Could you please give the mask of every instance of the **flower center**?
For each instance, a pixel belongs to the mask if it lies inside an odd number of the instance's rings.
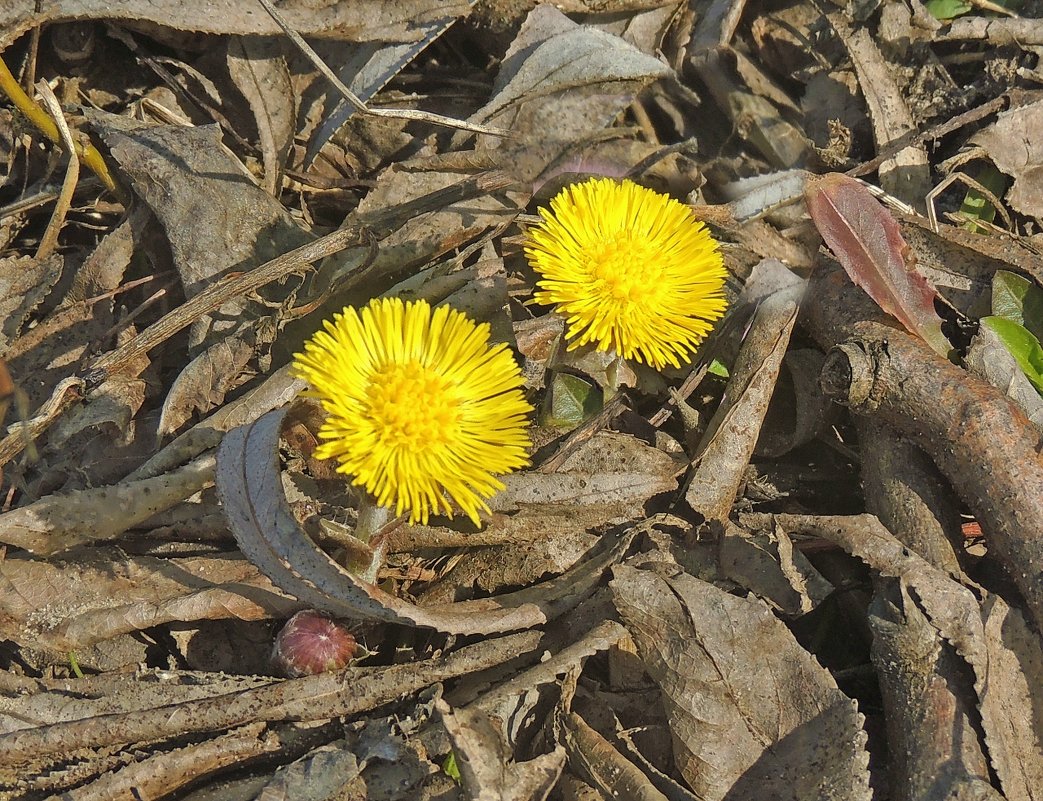
[[[444,445],[458,436],[460,416],[460,402],[455,387],[431,369],[413,362],[390,364],[379,369],[370,379],[370,417],[375,422],[382,445],[417,451]]]
[[[627,310],[646,306],[662,293],[662,269],[654,251],[645,238],[635,238],[631,234],[624,232],[592,249],[589,257],[592,264],[593,276],[602,294]]]

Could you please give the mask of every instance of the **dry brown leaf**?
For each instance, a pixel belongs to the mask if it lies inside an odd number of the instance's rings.
[[[736,597],[683,573],[668,576],[619,565],[610,584],[617,607],[637,645],[647,670],[662,692],[669,719],[678,769],[700,799],[739,801],[770,798],[798,801],[870,799],[863,719],[854,702],[838,690],[833,679],[758,599]]]
[[[1017,212],[1043,220],[1043,192],[1040,187],[1043,176],[1043,146],[1037,134],[1043,124],[1043,102],[1038,101],[999,114],[995,122],[971,138],[970,142],[984,149],[985,153],[1001,171],[1014,178],[1014,182],[1005,199]]]
[[[465,551],[451,571],[427,588],[422,597],[425,603],[460,599],[462,587],[487,593],[501,592],[505,587],[526,586],[548,574],[560,574],[576,563],[588,549],[595,545],[606,526],[645,518],[644,507],[651,497],[677,489],[677,475],[685,463],[631,436],[602,430],[571,454],[554,473],[525,471],[504,476],[505,490],[488,500],[494,513],[482,532],[458,535],[459,545],[480,544],[484,547]],[[443,541],[444,529],[414,527],[414,531],[395,535],[397,547],[422,548]]]
[[[256,125],[264,169],[263,189],[271,195],[278,196],[283,169],[293,141],[297,116],[296,101],[282,43],[250,37],[237,36],[230,39],[227,45],[226,61],[231,79],[248,104]]]
[[[501,734],[500,728],[488,714],[479,709],[461,708],[454,711],[440,699],[435,706],[452,744],[463,787],[472,801],[544,801],[557,781],[565,764],[565,750],[560,745],[552,751],[528,761],[513,761]]]
[[[301,604],[280,593],[250,564],[237,555],[167,559],[151,557],[130,557],[112,550],[78,551],[75,561],[39,561],[9,556],[0,565],[0,633],[5,638],[58,657],[76,649],[85,661],[84,649],[103,640],[174,621],[232,618],[250,620],[290,616]]]
[[[217,126],[194,128],[163,126],[135,129],[125,121],[94,115],[93,122],[135,194],[152,210],[162,226],[186,296],[190,298],[229,273],[246,271],[302,244],[311,238],[293,222],[281,203],[253,183],[237,159],[222,146]],[[267,353],[278,323],[270,320],[272,309],[259,299],[240,297],[223,304],[217,314],[195,321],[188,343],[194,356],[169,391],[158,430],[161,436],[177,430],[197,411],[207,412],[221,403],[226,393],[266,366]],[[276,307],[294,291],[293,281],[289,286],[267,286],[263,292]],[[255,358],[261,363],[252,370],[248,367]]]
[[[731,374],[724,398],[704,432],[693,460],[697,465],[685,493],[685,500],[694,510],[709,520],[726,520],[740,487],[743,473],[754,451],[796,319],[803,283],[799,281],[771,295],[759,305]]]
[[[0,5],[0,51],[32,27],[76,20],[114,20],[152,24],[179,31],[225,34],[274,36],[283,34],[272,18],[253,0],[211,0],[205,4],[189,3],[155,3],[148,0],[130,0],[116,4],[94,0],[60,0],[41,7],[32,0],[8,0]],[[367,0],[338,0],[318,6],[305,0],[280,3],[279,10],[289,24],[302,35],[336,39],[410,41],[419,37],[418,24],[441,18],[451,11],[455,16],[466,15],[469,5],[463,0]]]
[[[670,76],[673,72],[661,61],[640,51],[620,38],[588,26],[575,24],[550,4],[540,4],[529,14],[504,57],[489,101],[469,120],[506,128],[516,135],[509,141],[483,136],[478,139],[476,151],[496,150],[498,156],[522,181],[532,181],[566,152],[579,157],[578,144],[594,138],[620,114],[639,90],[656,79]]]
[[[0,259],[0,332],[0,349],[9,353],[8,347],[21,333],[22,326],[33,311],[46,297],[61,276],[64,260],[60,255],[53,255],[42,261],[28,256],[8,257]]]

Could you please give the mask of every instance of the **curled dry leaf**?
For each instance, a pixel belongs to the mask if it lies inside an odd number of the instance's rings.
[[[798,281],[768,296],[758,307],[737,359],[722,403],[707,427],[697,449],[697,467],[686,490],[685,499],[692,509],[711,520],[726,520],[741,485],[743,473],[754,451],[797,316],[798,306],[804,283]]]
[[[837,173],[811,178],[807,181],[806,200],[811,217],[823,238],[854,283],[861,288],[886,312],[899,320],[908,331],[921,337],[939,354],[946,357],[951,347],[941,329],[942,320],[933,307],[938,292],[916,269],[898,224],[859,181]]]
[[[870,801],[863,720],[853,701],[840,692],[832,678],[758,599],[735,597],[685,573],[665,577],[649,570],[619,565],[611,582],[614,602],[635,641],[644,664],[664,696],[678,769],[700,799],[773,799]]]
[[[288,408],[271,411],[252,423],[227,432],[218,453],[217,488],[232,531],[244,554],[275,584],[308,605],[338,616],[377,620],[467,634],[502,632],[538,626],[570,609],[595,587],[605,570],[619,558],[635,535],[633,530],[608,534],[565,574],[523,590],[487,599],[426,607],[410,604],[357,577],[329,557],[300,529],[289,508],[282,488],[278,460],[279,431]]]

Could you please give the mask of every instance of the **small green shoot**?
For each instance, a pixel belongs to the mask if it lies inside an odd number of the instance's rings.
[[[984,231],[983,227],[976,224],[975,219],[991,224],[996,216],[996,209],[990,201],[978,190],[970,188],[965,196],[960,209],[960,215],[967,220],[962,227],[972,232]],[[978,170],[974,178],[978,183],[999,199],[1003,196],[1010,183],[1009,179],[991,164],[987,164]]]
[[[972,10],[973,6],[964,0],[928,0],[925,4],[926,9],[937,19],[941,21],[947,21],[968,13]]]
[[[728,367],[715,358],[711,362],[708,368],[708,372],[721,378],[727,379],[731,376]]]
[[[455,756],[455,751],[450,751],[441,766],[444,773],[459,785],[461,782],[461,777]]]

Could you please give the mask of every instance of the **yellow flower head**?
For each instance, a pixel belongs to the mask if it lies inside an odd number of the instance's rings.
[[[716,243],[703,223],[682,203],[629,181],[596,178],[568,187],[551,200],[551,210],[540,209],[542,221],[529,232],[525,251],[532,266],[541,276],[534,297],[538,303],[554,304],[566,318],[571,349],[592,342],[599,348],[661,368],[668,364],[679,367],[722,315],[727,305],[723,290],[726,272]]]
[[[475,323],[464,314],[444,306],[433,310],[426,301],[408,302],[396,298],[374,300],[360,311],[347,307],[304,344],[304,352],[294,355],[293,371],[311,385],[307,395],[319,399],[328,416],[318,434],[321,440],[316,457],[338,459],[338,471],[351,475],[354,484],[365,488],[383,506],[394,506],[397,515],[408,510],[411,522],[427,523],[431,511],[453,515],[447,495],[478,525],[478,509],[489,510],[484,500],[505,486],[494,476],[528,465],[527,415],[532,409],[519,388],[524,383],[518,366],[505,345],[489,346],[490,325]]]

